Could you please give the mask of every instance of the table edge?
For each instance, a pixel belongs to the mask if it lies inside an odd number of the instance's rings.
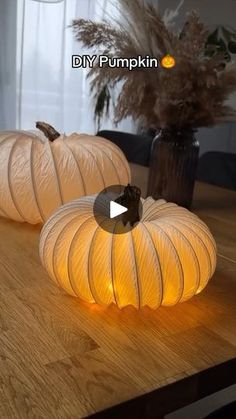
[[[161,418],[165,415],[201,399],[236,383],[236,357],[229,360],[211,367],[192,375],[140,396],[91,415],[86,418],[107,419],[118,419],[126,417],[135,417],[135,419],[148,419]]]

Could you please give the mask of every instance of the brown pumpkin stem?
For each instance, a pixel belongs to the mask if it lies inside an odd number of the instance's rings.
[[[129,222],[131,226],[140,221],[139,209],[140,203],[141,191],[138,187],[128,184],[125,188],[123,194],[116,199],[115,202],[129,209],[122,215],[122,221],[125,227],[128,222]]]
[[[42,131],[48,140],[52,142],[57,139],[60,135],[60,133],[55,130],[52,126],[44,122],[42,122],[38,121],[37,123],[36,121],[36,128],[37,128]]]

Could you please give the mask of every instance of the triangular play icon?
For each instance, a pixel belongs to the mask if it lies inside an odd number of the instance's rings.
[[[128,208],[125,207],[119,204],[114,201],[110,201],[110,218],[114,218],[128,211]]]

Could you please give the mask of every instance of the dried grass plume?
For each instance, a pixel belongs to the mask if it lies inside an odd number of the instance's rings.
[[[161,58],[167,54],[174,55],[176,62],[176,66],[168,70],[163,68],[137,69],[130,70],[122,68],[99,68],[96,63],[88,75],[91,82],[91,89],[95,96],[106,86],[114,87],[118,82],[123,81],[114,110],[115,120],[117,122],[130,115],[134,120],[141,120],[146,127],[161,128],[168,127],[176,129],[191,127],[211,126],[235,115],[235,110],[225,104],[230,94],[236,91],[236,68],[234,64],[226,64],[222,55],[216,52],[213,56],[207,57],[205,53],[205,47],[208,31],[197,14],[193,11],[186,17],[186,21],[181,31],[177,32],[171,24],[171,19],[176,16],[176,12],[170,12],[162,18],[159,14],[157,7],[143,0],[119,0],[120,19],[98,23],[82,19],[74,20],[72,24],[77,40],[97,54],[105,54],[112,58],[134,57],[140,55]]]

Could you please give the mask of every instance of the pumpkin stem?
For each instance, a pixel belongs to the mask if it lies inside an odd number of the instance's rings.
[[[125,227],[128,222],[129,222],[131,226],[140,221],[139,208],[140,203],[141,191],[138,187],[128,184],[125,188],[123,193],[124,194],[120,196],[114,201],[127,208],[129,210],[122,214],[122,221]]]
[[[44,122],[42,122],[38,121],[37,123],[36,121],[36,128],[37,128],[42,131],[48,140],[52,142],[57,139],[60,135],[52,126]]]

